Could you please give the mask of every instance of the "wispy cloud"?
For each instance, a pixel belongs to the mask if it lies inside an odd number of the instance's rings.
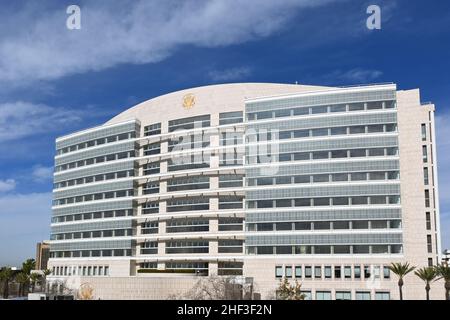
[[[0,192],[5,192],[10,191],[15,189],[16,185],[16,181],[13,179],[8,179],[6,180],[0,180]]]
[[[379,78],[383,75],[383,72],[379,70],[368,69],[358,68],[347,70],[336,70],[325,76],[324,78],[328,79],[332,82],[338,82],[361,83],[369,83]]]
[[[213,81],[216,82],[229,81],[242,79],[249,76],[251,73],[251,69],[248,67],[234,67],[236,68],[232,68],[220,70],[211,70],[208,74],[209,78]]]
[[[71,74],[102,70],[118,64],[129,63],[137,64],[161,61],[175,52],[180,46],[189,45],[204,47],[218,47],[240,43],[268,36],[283,28],[299,10],[320,6],[337,0],[227,0],[205,1],[190,0],[181,2],[173,0],[163,1],[125,0],[113,3],[105,0],[81,2],[82,30],[68,30],[65,26],[66,15],[65,9],[60,6],[51,6],[49,1],[41,1],[37,4],[29,4],[21,6],[20,14],[14,14],[14,20],[5,12],[0,22],[0,30],[8,30],[8,34],[0,34],[0,79],[6,82],[21,82],[56,79]]]
[[[30,135],[34,135],[45,132],[54,132],[68,125],[72,125],[81,120],[78,112],[62,108],[56,108],[41,104],[36,104],[18,101],[18,102],[0,104],[0,142],[8,141],[23,138]]]
[[[33,179],[37,182],[42,182],[47,181],[52,179],[53,175],[53,167],[47,167],[40,165],[36,165],[32,170],[32,175]]]

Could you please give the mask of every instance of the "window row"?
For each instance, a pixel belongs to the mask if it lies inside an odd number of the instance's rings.
[[[279,140],[299,138],[321,137],[326,136],[333,136],[344,135],[361,134],[384,133],[397,132],[397,124],[378,124],[376,125],[360,125],[340,127],[321,128],[313,129],[291,130],[275,132],[270,131],[247,135],[247,142],[262,141]]]
[[[352,300],[352,291],[344,290],[336,290],[335,295],[335,300]],[[317,290],[315,293],[315,300],[332,300],[332,292],[328,290]],[[354,300],[372,300],[372,294],[370,291],[366,291],[356,290],[354,296]],[[391,300],[390,292],[386,291],[375,291],[374,300]],[[305,296],[305,300],[312,300],[312,295],[311,291],[307,290],[302,290],[301,293]]]
[[[66,251],[50,251],[50,258],[69,258],[90,257],[115,257],[132,256],[132,249],[102,249],[104,250],[98,249],[100,250],[88,250]]]
[[[330,221],[296,222],[259,223],[250,223],[246,224],[247,231],[289,231],[328,230],[346,230],[377,229],[397,229],[401,228],[401,220],[355,220],[351,221]]]
[[[305,175],[284,176],[276,177],[251,178],[247,179],[248,186],[280,185],[285,184],[320,183],[337,182],[357,181],[378,180],[399,180],[399,171],[375,171],[373,172],[366,172],[344,173],[327,174]]]
[[[336,280],[347,279],[367,279],[371,278],[380,279],[390,279],[391,275],[389,267],[380,265],[333,265],[335,266],[327,265],[323,266],[319,265],[312,266],[308,265],[289,265],[281,266],[275,266],[275,277],[278,278],[315,279],[332,279]]]
[[[126,197],[130,197],[134,196],[134,189],[128,190],[123,190],[107,192],[92,194],[66,198],[59,199],[57,200],[53,200],[53,204],[54,206],[70,204],[77,203],[102,200]]]
[[[168,144],[168,152],[174,152],[186,150],[202,148],[206,148],[210,146],[210,134],[197,134],[181,136],[173,139],[169,139]]]
[[[249,209],[258,208],[270,208],[293,207],[304,207],[327,206],[337,206],[360,205],[387,205],[385,204],[395,205],[400,203],[400,196],[358,196],[356,197],[329,197],[307,198],[285,199],[265,200],[247,201],[247,206]]]
[[[242,187],[243,185],[243,183],[244,175],[239,175],[231,174],[229,175],[220,175],[219,178],[219,188],[225,188],[238,187]]]
[[[157,135],[161,134],[161,123],[156,123],[144,127],[144,136],[150,136]]]
[[[224,125],[238,123],[242,123],[243,121],[243,112],[239,111],[233,111],[235,112],[231,112],[221,113],[219,115],[219,125]]]
[[[375,101],[373,102],[362,103],[339,104],[322,106],[304,107],[289,108],[270,111],[257,112],[247,113],[247,117],[248,121],[274,118],[283,117],[287,117],[303,115],[307,115],[329,113],[345,112],[360,111],[368,110],[387,109],[391,109],[396,108],[396,101]]]
[[[135,152],[134,150],[132,151],[125,152],[110,154],[105,156],[101,156],[77,161],[68,163],[61,165],[55,167],[55,172],[59,172],[71,169],[78,168],[95,164],[106,162],[113,161],[135,157]]]
[[[378,148],[360,149],[338,150],[326,151],[304,152],[285,153],[275,154],[268,153],[268,154],[261,156],[247,156],[247,164],[265,163],[274,162],[274,156],[279,162],[302,161],[317,160],[351,158],[371,157],[392,156],[398,156],[398,147],[390,147],[388,148]]]
[[[210,115],[201,115],[203,116],[198,116],[180,119],[173,120],[169,121],[168,128],[168,132],[173,132],[179,130],[187,130],[197,128],[210,127]]]
[[[168,160],[168,172],[184,170],[188,170],[204,168],[210,168],[210,156],[206,154],[197,154],[195,155],[186,155],[172,158]]]
[[[343,254],[400,254],[403,250],[401,245],[333,245],[335,246],[327,245],[318,245],[314,246],[308,245],[285,245],[283,246],[252,246],[247,247],[247,254],[254,255],[281,255],[286,254],[290,255],[295,254],[334,254],[338,255]]]
[[[121,210],[107,211],[87,213],[69,215],[59,216],[52,217],[51,223],[60,223],[76,221],[96,219],[119,218],[119,217],[132,216],[134,215],[134,211],[131,209],[124,209],[126,210]]]
[[[113,229],[109,230],[97,230],[93,231],[75,232],[65,233],[51,234],[51,240],[65,240],[80,239],[101,238],[120,237],[129,236],[133,236],[133,229]]]
[[[70,146],[63,148],[57,150],[57,155],[65,154],[66,153],[84,149],[109,143],[136,138],[136,132],[127,132],[129,133],[124,133],[116,135],[108,136],[110,137],[96,139]]]
[[[111,180],[130,177],[135,177],[135,170],[126,170],[125,171],[113,172],[109,173],[90,176],[74,179],[64,181],[54,184],[54,189],[69,187],[77,185],[81,185],[96,182]]]
[[[52,271],[52,276],[109,276],[109,266],[53,266]]]
[[[167,191],[170,192],[187,190],[206,189],[210,188],[210,180],[208,176],[195,176],[191,177],[185,177],[175,178],[168,180],[167,185]]]

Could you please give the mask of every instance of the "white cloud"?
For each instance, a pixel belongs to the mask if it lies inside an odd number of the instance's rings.
[[[53,175],[53,167],[47,167],[39,165],[38,165],[34,167],[32,171],[32,175],[35,181],[40,182],[52,179]]]
[[[0,192],[5,192],[10,191],[15,189],[16,185],[16,181],[13,179],[8,179],[6,180],[0,180]]]
[[[347,81],[351,83],[363,83],[367,84],[375,80],[383,75],[383,71],[376,70],[357,68],[352,69],[347,71],[337,70],[327,75],[326,78],[331,79],[334,81],[338,80],[341,81]]]
[[[62,108],[57,108],[44,105],[18,101],[18,102],[0,104],[0,142],[8,141],[22,138],[30,135],[34,135],[45,132],[53,132],[72,124],[77,121],[81,120],[77,112]]]
[[[208,74],[209,78],[212,80],[217,82],[226,81],[236,80],[244,78],[250,75],[252,70],[248,67],[235,67],[237,68],[232,68],[221,70],[211,70]]]
[[[51,7],[49,2],[41,1],[37,4],[29,4],[10,14],[4,13],[0,22],[0,30],[9,30],[0,36],[0,77],[3,81],[16,83],[37,80],[48,80],[55,79],[71,74],[100,70],[124,63],[136,64],[157,62],[167,57],[183,45],[191,45],[205,47],[217,47],[241,43],[270,35],[283,28],[298,10],[322,5],[336,0],[222,0],[208,1],[190,0],[181,2],[176,0],[160,1],[136,0],[125,0],[117,2],[101,0],[81,2],[82,30],[68,30],[65,26],[67,15],[61,6]]]

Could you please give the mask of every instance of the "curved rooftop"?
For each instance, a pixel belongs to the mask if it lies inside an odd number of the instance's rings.
[[[246,99],[278,95],[293,94],[329,90],[330,87],[291,84],[269,83],[231,83],[227,84],[210,85],[186,89],[170,93],[150,99],[130,108],[116,116],[107,122],[106,125],[115,124],[134,119],[138,119],[146,124],[163,120],[167,120],[176,119],[204,114],[243,110]],[[195,95],[195,105],[188,109],[183,107],[183,103],[184,97],[189,94]]]

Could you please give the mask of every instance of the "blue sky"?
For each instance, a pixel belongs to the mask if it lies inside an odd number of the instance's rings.
[[[450,161],[450,63],[450,2],[437,0],[423,1],[391,0],[387,1],[303,0],[150,1],[134,0],[110,1],[103,0],[89,1],[0,1],[0,182],[0,265],[17,265],[26,258],[34,256],[35,243],[49,237],[54,141],[56,137],[80,129],[101,124],[116,114],[140,102],[161,94],[185,88],[225,82],[272,82],[329,85],[344,85],[386,82],[396,82],[401,89],[421,88],[422,101],[433,101],[437,108],[437,134],[443,247],[450,247]],[[382,30],[367,30],[366,25],[366,8],[372,4],[380,5],[382,12]],[[71,3],[81,6],[81,30],[68,30],[65,25],[67,16],[66,9]]]

